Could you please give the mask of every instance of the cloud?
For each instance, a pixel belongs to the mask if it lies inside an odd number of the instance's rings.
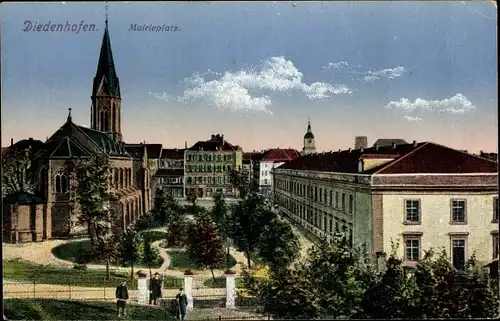
[[[393,79],[402,76],[406,71],[405,67],[400,66],[398,67],[387,69],[383,69],[376,71],[371,71],[363,72],[362,75],[365,75],[364,76],[363,80],[367,82],[373,82],[382,78]]]
[[[166,94],[159,94],[149,93],[157,99],[186,103],[197,101],[223,109],[228,109],[234,111],[245,111],[262,112],[273,115],[270,109],[272,102],[270,97],[262,92],[271,93],[275,92],[282,93],[301,92],[310,100],[331,98],[331,95],[353,93],[346,85],[334,85],[322,82],[316,82],[308,84],[303,81],[303,74],[294,66],[293,62],[282,57],[273,57],[266,60],[259,66],[255,66],[235,72],[215,73],[211,71],[202,74],[196,73],[182,81],[186,87],[182,95],[178,97],[173,97]],[[212,80],[206,79],[207,75],[214,76]]]
[[[334,63],[328,63],[327,65],[322,67],[322,69],[326,71],[326,70],[333,69],[340,69],[348,67],[348,63],[344,61],[340,61],[342,62]]]
[[[447,112],[457,114],[463,114],[472,112],[477,108],[463,95],[458,92],[455,96],[441,100],[426,100],[418,98],[413,102],[406,98],[402,98],[398,101],[392,101],[385,106],[385,108],[390,109],[399,109],[408,112],[414,111],[419,109],[430,110],[434,110],[440,112]]]
[[[404,116],[405,119],[410,122],[418,122],[422,120],[422,118],[414,116]]]

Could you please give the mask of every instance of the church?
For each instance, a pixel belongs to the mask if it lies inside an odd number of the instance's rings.
[[[32,167],[38,187],[37,204],[31,204],[23,211],[18,201],[15,206],[8,206],[3,209],[11,213],[7,219],[7,231],[4,223],[4,238],[13,242],[35,241],[57,237],[66,237],[79,235],[87,233],[85,227],[72,225],[72,219],[76,214],[70,205],[68,177],[64,174],[65,163],[72,158],[83,158],[98,154],[104,156],[109,165],[111,177],[109,185],[117,197],[117,218],[123,228],[151,209],[151,173],[149,168],[147,144],[125,144],[121,131],[121,100],[120,85],[113,59],[107,19],[99,56],[97,70],[94,78],[91,98],[90,127],[78,125],[73,122],[70,109],[65,123],[38,148],[37,157],[33,160]]]

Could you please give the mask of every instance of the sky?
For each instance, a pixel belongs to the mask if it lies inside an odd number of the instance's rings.
[[[309,117],[318,152],[354,147],[354,136],[367,136],[370,146],[379,138],[401,138],[407,141],[429,141],[472,152],[498,152],[497,26],[496,9],[492,1],[462,2],[270,2],[245,2],[109,2],[108,14],[111,43],[122,95],[122,131],[125,142],[163,143],[164,148],[181,148],[219,133],[229,142],[249,151],[271,148],[301,148]],[[90,97],[105,25],[105,2],[86,3],[4,3],[0,5],[1,29],[1,132],[2,146],[27,137],[44,140],[64,124],[70,107],[74,123],[88,126],[90,122]],[[35,24],[89,24],[87,31],[37,31]],[[135,25],[161,26],[153,30],[130,30]]]

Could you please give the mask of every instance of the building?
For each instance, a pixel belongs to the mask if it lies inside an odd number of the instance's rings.
[[[149,211],[151,205],[150,180],[146,145],[141,145],[133,156],[127,152],[121,131],[121,93],[112,53],[107,21],[106,22],[97,69],[94,79],[91,99],[90,128],[72,123],[71,108],[64,124],[40,146],[39,152],[32,161],[33,174],[37,183],[36,195],[44,200],[42,222],[39,222],[38,215],[32,216],[32,221],[25,226],[35,226],[42,225],[41,233],[38,229],[33,228],[34,233],[42,234],[44,239],[55,237],[64,237],[87,233],[86,228],[75,223],[75,218],[78,213],[78,206],[73,206],[70,197],[70,182],[65,173],[66,164],[70,159],[87,158],[97,155],[104,157],[108,165],[111,176],[109,186],[118,198],[113,207],[117,208],[116,219],[120,226],[124,228],[142,214]]]
[[[155,186],[156,187],[162,186],[172,197],[179,199],[184,197],[184,157],[185,149],[178,149],[163,149],[161,153],[159,169],[157,171],[154,176]]]
[[[204,141],[199,141],[190,148],[186,150],[184,156],[185,188],[184,197],[191,195],[195,195],[199,198],[212,198],[217,193],[222,193],[225,197],[234,198],[239,197],[239,191],[231,184],[230,177],[231,170],[242,170],[242,164],[243,152],[240,146],[230,144],[230,143],[224,140],[224,135],[216,135],[212,135],[210,140]]]
[[[304,134],[303,144],[302,155],[306,155],[317,152],[316,151],[315,139],[314,135],[311,130],[311,125],[309,120],[308,122],[307,131],[305,135]]]
[[[260,193],[265,196],[271,196],[273,188],[273,182],[272,171],[273,169],[282,165],[286,162],[293,160],[300,157],[300,153],[294,149],[278,149],[270,149],[263,153],[256,163],[255,171],[258,175],[258,185]]]
[[[255,152],[251,152],[253,153],[243,153],[242,164],[242,172],[245,176],[248,182],[252,182],[254,175],[254,161],[253,159]]]
[[[399,242],[398,252],[407,266],[414,266],[424,256],[424,250],[444,248],[449,254],[454,266],[460,269],[474,252],[479,262],[488,263],[498,255],[498,163],[430,142],[387,146],[303,156],[274,169],[275,186],[274,199],[280,210],[313,235],[330,238],[332,232],[345,231],[355,245],[365,244],[370,251],[374,260],[391,252],[391,241]]]

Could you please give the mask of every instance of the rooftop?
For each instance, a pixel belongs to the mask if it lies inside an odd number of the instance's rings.
[[[463,173],[498,173],[498,167],[497,162],[466,153],[431,142],[423,142],[407,144],[374,147],[354,150],[346,150],[335,152],[306,155],[286,163],[278,168],[283,169],[290,169],[314,171],[349,173],[378,174],[429,173],[454,174]],[[384,160],[383,164],[360,171],[360,160],[364,161],[369,158]]]
[[[302,155],[296,150],[292,149],[282,149],[278,148],[276,149],[271,149],[264,153],[260,161],[271,162],[283,162],[290,161],[294,159],[298,158]]]
[[[185,149],[179,149],[176,148],[172,149],[162,149],[161,156],[162,159],[184,159],[184,153]]]
[[[219,134],[215,135],[212,134],[210,140],[204,141],[199,141],[187,150],[194,151],[237,151],[240,147],[236,145],[233,145],[228,142],[224,140],[224,135]]]

